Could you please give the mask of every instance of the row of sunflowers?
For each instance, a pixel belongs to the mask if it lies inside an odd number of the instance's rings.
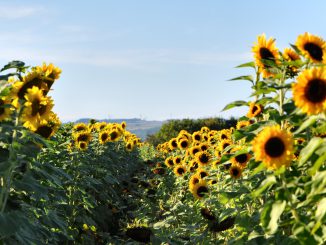
[[[167,173],[160,176],[163,193],[161,209],[164,218],[152,226],[164,230],[160,233],[179,234],[169,241],[196,243],[194,242],[237,243],[248,242],[254,244],[324,244],[326,240],[326,195],[326,139],[326,43],[321,37],[307,33],[298,36],[295,44],[281,52],[276,46],[276,40],[272,38],[267,39],[265,34],[260,35],[252,48],[254,61],[240,65],[239,68],[253,69],[255,74],[236,77],[230,81],[242,80],[250,83],[252,88],[251,101],[236,101],[225,106],[224,110],[240,106],[249,106],[248,113],[239,119],[236,127],[217,131],[204,127],[200,131],[192,132],[181,130],[177,136],[164,143],[158,145],[157,149],[164,162]],[[171,214],[171,209],[178,211],[184,215]],[[184,217],[186,211],[191,218]]]

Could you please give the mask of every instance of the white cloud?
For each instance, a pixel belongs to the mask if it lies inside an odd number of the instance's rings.
[[[42,7],[36,6],[38,7],[32,6],[11,6],[7,5],[9,6],[0,6],[0,19],[8,19],[10,20],[15,19],[19,19],[24,18],[35,15],[44,10]]]

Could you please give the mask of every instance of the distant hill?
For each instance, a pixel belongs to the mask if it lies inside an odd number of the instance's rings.
[[[162,125],[165,121],[150,121],[144,120],[137,118],[133,118],[131,119],[102,119],[96,120],[100,122],[115,123],[120,123],[124,121],[127,123],[127,130],[135,134],[139,137],[144,140],[146,139],[147,135],[153,134],[159,131]],[[82,119],[78,119],[75,123],[79,123],[83,122],[84,123],[88,123],[91,118],[80,118]]]

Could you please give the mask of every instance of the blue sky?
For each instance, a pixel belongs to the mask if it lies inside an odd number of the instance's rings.
[[[249,83],[242,81],[226,81],[234,76],[251,74],[250,70],[233,68],[239,64],[252,60],[251,48],[258,35],[264,32],[267,36],[276,38],[276,44],[281,50],[295,41],[297,36],[307,31],[326,38],[326,2],[321,0],[302,1],[220,0],[203,1],[187,0],[146,0],[112,1],[108,0],[80,1],[14,1],[1,1],[0,10],[0,67],[12,60],[21,60],[32,66],[51,62],[62,69],[62,76],[54,85],[50,94],[55,102],[54,111],[58,114],[62,121],[73,120],[83,117],[90,117],[98,119],[109,118],[131,118],[135,117],[151,120],[162,120],[174,118],[198,118],[215,116],[230,117],[231,115],[240,116],[246,113],[247,108],[234,109],[226,112],[220,112],[226,104],[234,100],[248,100],[250,93]]]

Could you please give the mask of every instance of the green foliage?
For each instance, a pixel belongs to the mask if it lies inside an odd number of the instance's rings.
[[[235,127],[237,120],[233,118],[228,119],[216,118],[206,118],[204,119],[190,119],[174,120],[170,120],[166,123],[163,124],[161,128],[156,134],[150,135],[147,137],[146,141],[155,146],[171,139],[172,138],[176,137],[181,130],[187,130],[190,134],[201,129],[201,128],[205,126],[212,130],[220,130],[226,128]]]

